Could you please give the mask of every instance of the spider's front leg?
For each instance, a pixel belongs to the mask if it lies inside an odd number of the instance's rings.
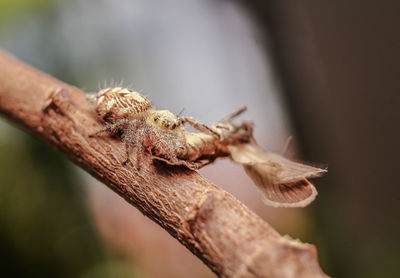
[[[184,117],[180,118],[183,124],[186,123],[187,123],[193,126],[193,127],[201,132],[215,136],[219,138],[221,137],[220,134],[215,131],[206,125],[196,120],[191,117]]]

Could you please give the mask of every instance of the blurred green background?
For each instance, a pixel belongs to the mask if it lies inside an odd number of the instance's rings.
[[[306,209],[277,209],[265,207],[260,201],[256,190],[239,166],[227,161],[220,161],[201,170],[202,174],[237,197],[283,234],[287,233],[317,246],[322,267],[332,277],[400,277],[398,236],[400,232],[398,164],[400,133],[397,123],[400,119],[399,76],[400,22],[398,2],[351,1],[330,3],[313,0],[302,1],[178,0],[159,1],[126,0],[0,0],[0,47],[39,69],[88,92],[121,83],[143,93],[159,108],[184,113],[206,123],[214,121],[245,104],[249,109],[243,118],[255,121],[255,135],[260,145],[280,153],[289,135],[296,137],[290,155],[302,160],[318,162],[329,167],[329,175],[315,181],[319,194],[315,202]],[[2,118],[0,124],[0,266],[3,277],[214,277],[210,271],[167,234],[109,190],[72,164],[63,156]]]

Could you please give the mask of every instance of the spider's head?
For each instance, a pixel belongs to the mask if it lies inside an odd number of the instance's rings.
[[[154,126],[154,125],[162,129],[167,130],[173,131],[174,130],[182,130],[183,132],[183,125],[181,120],[178,116],[167,110],[155,110],[151,111],[147,119],[147,123]]]

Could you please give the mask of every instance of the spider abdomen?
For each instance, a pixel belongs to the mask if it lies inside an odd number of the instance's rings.
[[[147,111],[152,108],[151,102],[139,93],[132,90],[126,88],[116,87],[112,87],[101,90],[96,96],[96,111],[99,118],[105,122],[114,123],[121,119],[125,118],[130,119],[135,118],[139,114]]]

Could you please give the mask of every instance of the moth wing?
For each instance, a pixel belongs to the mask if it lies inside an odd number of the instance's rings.
[[[268,152],[259,147],[255,142],[251,143],[228,146],[232,159],[236,162],[242,164],[246,172],[256,185],[260,192],[264,203],[271,206],[278,207],[304,207],[313,201],[317,195],[317,191],[313,185],[306,178],[318,176],[326,172],[326,170],[306,165],[292,161],[274,153]]]

